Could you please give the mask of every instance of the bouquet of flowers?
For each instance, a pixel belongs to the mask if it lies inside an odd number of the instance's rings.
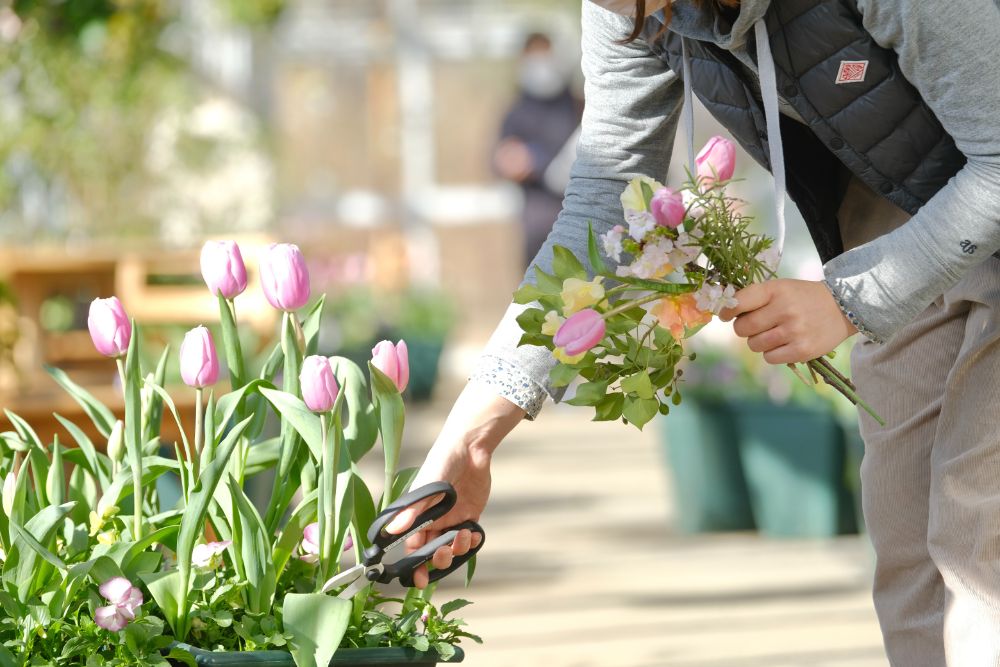
[[[380,342],[364,370],[346,358],[316,355],[324,297],[312,304],[308,272],[300,249],[287,243],[270,246],[261,257],[258,276],[266,298],[283,315],[279,341],[261,368],[250,369],[238,338],[237,298],[248,286],[246,266],[235,242],[207,243],[202,254],[202,272],[218,307],[230,390],[222,391],[216,340],[206,326],[189,331],[179,351],[179,372],[187,386],[168,394],[164,379],[172,359],[165,349],[154,368],[142,369],[141,332],[115,297],[93,301],[88,324],[96,350],[117,363],[124,395],[124,421],[58,368],[47,370],[79,404],[91,423],[80,425],[56,415],[75,445],[43,436],[15,414],[6,411],[14,429],[0,434],[0,477],[3,481],[0,537],[0,667],[39,665],[110,667],[195,664],[190,645],[210,651],[285,650],[299,667],[325,667],[339,649],[407,648],[430,663],[461,658],[457,644],[463,637],[477,640],[452,613],[469,603],[456,599],[436,608],[431,602],[432,587],[393,600],[369,585],[349,600],[322,593],[323,584],[342,569],[342,560],[360,562],[370,545],[367,533],[377,514],[407,489],[418,470],[398,468],[404,421],[403,391],[410,376],[405,342]],[[372,493],[358,466],[380,440],[385,466],[381,497]],[[243,490],[250,477],[274,470],[273,491],[260,511]],[[160,456],[162,420],[172,419],[180,436],[171,457]],[[167,503],[160,495],[156,480],[168,474],[180,479],[179,500]],[[174,398],[190,391],[194,413],[186,415]],[[280,434],[272,437],[264,427],[270,417],[280,424]]]
[[[525,285],[514,294],[515,303],[530,305],[517,319],[524,333],[519,343],[548,347],[559,362],[550,373],[553,386],[566,386],[579,377],[583,380],[570,404],[594,407],[597,421],[622,420],[640,429],[659,413],[664,415],[681,402],[682,358],[695,359],[685,351],[684,340],[694,335],[724,308],[737,306],[735,293],[749,284],[774,277],[781,256],[770,237],[750,232],[751,218],[741,213],[741,202],[725,192],[734,172],[735,146],[724,138],[714,137],[696,157],[697,172],[677,191],[644,176],[632,180],[621,196],[625,225],[617,225],[599,237],[590,228],[587,257],[594,277],[568,248],[554,246],[553,274],[535,266],[536,283]],[[823,357],[806,362],[804,372],[792,363],[788,366],[804,381],[813,385],[822,380],[879,419],[858,396],[852,382]],[[617,268],[610,268],[603,256],[615,261]]]

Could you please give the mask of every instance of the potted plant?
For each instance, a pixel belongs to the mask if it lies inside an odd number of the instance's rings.
[[[283,312],[280,342],[260,369],[248,369],[238,338],[236,298],[246,287],[246,271],[234,243],[208,243],[201,261],[207,284],[219,299],[222,343],[229,372],[229,391],[216,393],[220,365],[212,332],[201,326],[187,333],[180,351],[180,374],[196,397],[194,415],[181,414],[162,384],[173,359],[165,349],[153,369],[142,368],[141,335],[116,298],[98,299],[91,306],[89,325],[97,349],[117,361],[124,393],[124,420],[59,369],[48,369],[53,378],[80,403],[92,423],[87,426],[60,419],[75,447],[57,437],[43,438],[23,420],[8,412],[15,429],[0,435],[3,512],[0,517],[0,665],[262,665],[403,665],[461,661],[460,639],[473,638],[453,614],[468,602],[456,599],[437,607],[431,601],[433,587],[392,600],[370,585],[348,600],[320,592],[324,583],[369,546],[367,531],[377,513],[410,486],[416,470],[397,470],[404,418],[399,386],[406,359],[379,356],[367,364],[368,374],[348,359],[315,356],[324,299],[303,311],[310,299],[309,278],[300,252],[293,245],[273,245],[261,257],[261,282],[269,302]],[[374,496],[357,465],[380,441],[385,464],[384,493]],[[270,468],[277,472],[267,506],[257,509],[244,492],[245,481]],[[181,495],[175,506],[161,506],[155,481],[169,472],[181,479]],[[159,456],[162,419],[174,419],[182,436],[170,458]],[[265,438],[263,425],[270,412],[280,420],[280,436]],[[100,448],[87,431],[99,434]]]

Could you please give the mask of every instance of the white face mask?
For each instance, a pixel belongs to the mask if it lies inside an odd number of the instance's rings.
[[[566,76],[555,57],[541,53],[525,55],[522,59],[519,71],[519,83],[522,90],[530,96],[542,99],[551,99],[557,96],[565,90],[567,86]]]
[[[596,4],[608,10],[621,15],[631,17],[635,15],[636,4],[634,0],[591,0]],[[670,0],[646,0],[646,17],[665,7],[669,4]]]

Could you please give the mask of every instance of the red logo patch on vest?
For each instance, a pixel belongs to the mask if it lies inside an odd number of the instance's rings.
[[[862,61],[841,61],[835,84],[863,82],[864,81],[869,63],[869,61],[866,60]]]

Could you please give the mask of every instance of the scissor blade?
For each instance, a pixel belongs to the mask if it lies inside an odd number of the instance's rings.
[[[363,564],[359,564],[333,577],[326,582],[320,592],[325,593],[333,589],[347,584],[358,579],[362,579],[366,569]]]

